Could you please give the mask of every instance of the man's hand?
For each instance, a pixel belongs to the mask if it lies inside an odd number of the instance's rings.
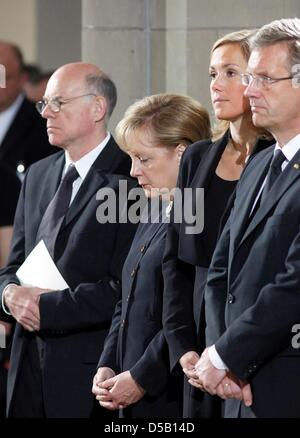
[[[25,287],[12,284],[5,289],[4,296],[4,304],[9,310],[11,314],[26,330],[31,331],[38,331],[40,328],[40,322],[39,301],[41,293],[50,292],[47,290],[34,287]]]
[[[217,395],[223,399],[235,399],[242,400],[247,407],[251,406],[253,400],[251,388],[250,384],[239,379],[232,373],[225,370],[220,370],[214,367],[209,359],[208,348],[205,349],[195,368],[199,379],[197,383],[191,382],[190,383],[202,390],[208,392],[212,395]]]
[[[197,380],[198,380],[198,377],[195,370],[195,366],[198,361],[200,357],[197,352],[193,351],[189,351],[182,356],[181,357],[179,361],[180,364],[184,373],[187,377],[188,379]]]
[[[101,396],[105,401],[111,401],[111,399],[109,391],[107,388],[102,388],[101,385],[104,381],[113,377],[116,375],[114,371],[111,368],[107,367],[100,367],[97,371],[96,375],[94,377],[93,381],[92,392],[95,396],[97,400],[101,403],[100,400]]]
[[[144,396],[145,392],[142,387],[135,382],[130,373],[130,371],[126,371],[116,376],[104,381],[100,386],[102,388],[107,390],[106,394],[95,397],[100,401],[100,405],[110,410],[113,410],[126,407],[140,400]]]
[[[216,393],[220,398],[225,399],[236,399],[241,400],[243,399],[243,395],[241,385],[240,387],[239,379],[230,372],[227,373],[227,374],[221,382],[217,387],[216,389]]]
[[[218,386],[216,392],[217,390],[217,395],[223,399],[235,399],[242,400],[247,407],[251,406],[253,400],[251,388],[250,384],[239,379],[234,375],[230,371],[227,375]]]
[[[202,354],[200,358],[195,367],[197,376],[199,380],[198,388],[205,391],[210,393],[212,395],[217,395],[217,388],[227,374],[226,370],[223,370],[215,368],[209,358],[208,351],[207,347]]]

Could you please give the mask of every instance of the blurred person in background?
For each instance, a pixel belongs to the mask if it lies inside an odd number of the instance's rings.
[[[14,217],[21,185],[19,179],[12,170],[2,163],[0,163],[0,268],[3,268],[6,264],[9,252],[13,230]],[[11,323],[5,322],[1,322],[2,328],[4,328],[6,335],[5,344],[7,348],[0,348],[0,418],[5,417],[5,408],[7,371],[9,366],[9,358],[10,350],[9,346],[12,329]]]
[[[34,64],[26,64],[24,67],[24,71],[26,74],[27,78],[23,86],[23,89],[27,99],[35,103],[43,98],[46,88],[49,79],[54,72],[43,72],[39,66]]]
[[[0,41],[0,63],[4,66],[6,75],[4,88],[0,88],[0,161],[5,163],[22,178],[27,168],[33,163],[57,151],[57,148],[49,144],[47,136],[45,121],[37,114],[34,104],[27,99],[24,94],[23,87],[26,80],[26,75],[24,71],[24,63],[22,53],[18,47],[12,43],[8,42]]]

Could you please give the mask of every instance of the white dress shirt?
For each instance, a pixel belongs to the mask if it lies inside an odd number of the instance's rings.
[[[91,167],[108,142],[112,134],[108,133],[104,140],[95,148],[91,151],[82,157],[82,158],[75,162],[72,161],[67,151],[65,153],[65,167],[63,173],[64,176],[70,164],[74,164],[79,175],[79,176],[73,183],[72,195],[71,197],[70,204],[72,203],[75,197],[78,192],[80,187],[84,180]]]
[[[10,107],[0,113],[0,145],[2,144],[3,140],[11,125],[19,109],[22,104],[24,99],[24,95],[20,94]]]

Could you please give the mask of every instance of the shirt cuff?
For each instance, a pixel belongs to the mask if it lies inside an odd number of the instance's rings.
[[[6,289],[11,285],[15,283],[11,283],[7,285],[4,289],[2,293],[2,303],[1,301],[2,308],[3,310],[6,314],[11,316],[11,314],[7,308],[4,303],[4,297]]]
[[[208,355],[211,362],[215,368],[222,370],[229,370],[228,368],[221,358],[217,351],[214,344],[212,346],[208,348]]]

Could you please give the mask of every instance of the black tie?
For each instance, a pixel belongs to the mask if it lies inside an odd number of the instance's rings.
[[[280,149],[276,150],[271,162],[266,178],[266,182],[261,194],[258,199],[248,219],[247,224],[249,225],[259,208],[261,204],[265,201],[270,190],[277,177],[281,174],[281,167],[282,163],[287,159]]]
[[[79,176],[75,166],[70,164],[67,171],[60,184],[53,198],[47,208],[42,219],[38,230],[36,242],[38,242],[43,239],[50,254],[53,258],[56,238],[64,218],[69,206],[72,194],[72,189],[73,183]]]
[[[273,158],[270,165],[266,179],[266,182],[261,195],[260,203],[263,203],[266,199],[269,192],[274,183],[277,178],[281,173],[281,168],[282,164],[286,159],[285,155],[284,155],[280,149],[276,150]]]

